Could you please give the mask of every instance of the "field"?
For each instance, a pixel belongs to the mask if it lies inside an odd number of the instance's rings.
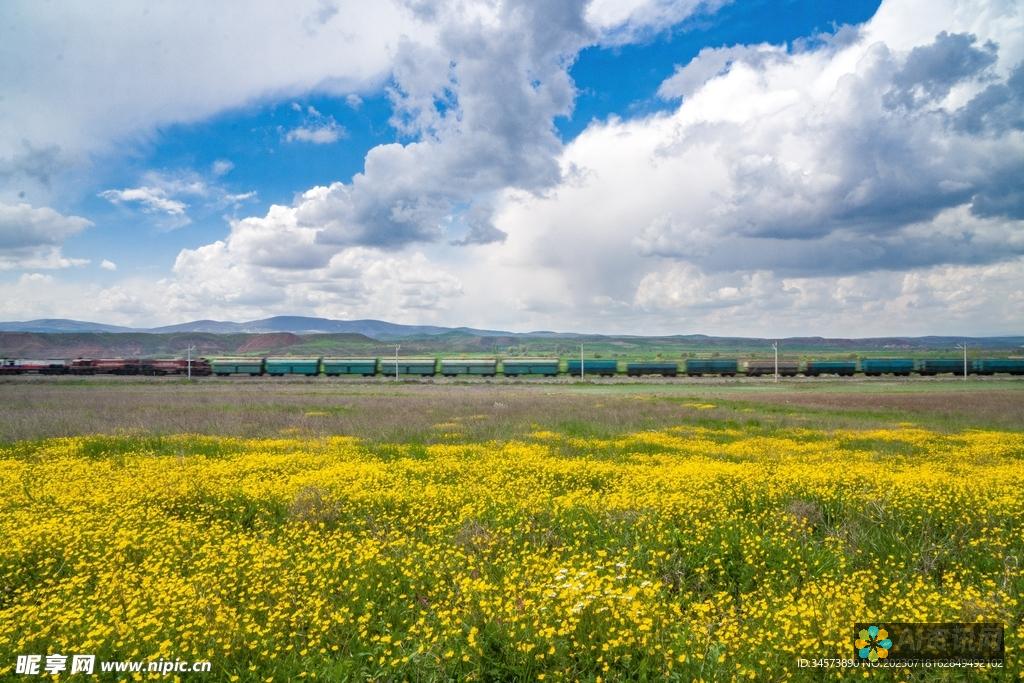
[[[0,650],[0,678],[12,675],[17,654],[91,652],[100,660],[208,660],[213,669],[194,680],[820,680],[826,677],[963,681],[965,670],[818,670],[797,668],[797,658],[852,657],[855,621],[1000,621],[1006,625],[1006,668],[971,671],[972,678],[998,680],[1020,674],[1024,538],[1024,382],[1011,380],[809,381],[469,385],[271,381],[54,380],[0,381]]]

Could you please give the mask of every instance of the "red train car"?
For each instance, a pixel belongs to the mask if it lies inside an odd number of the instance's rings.
[[[67,372],[67,365],[65,361],[61,360],[28,360],[4,359],[0,361],[0,374],[63,374]]]
[[[142,361],[138,359],[77,359],[71,362],[70,370],[71,374],[83,374],[87,375],[98,374],[136,375],[142,373]]]
[[[185,359],[168,359],[164,360],[144,359],[140,362],[142,374],[149,375],[187,375],[189,371],[189,364],[191,364],[191,375],[196,376],[207,376],[212,374],[211,365],[204,359],[193,359],[189,361]]]

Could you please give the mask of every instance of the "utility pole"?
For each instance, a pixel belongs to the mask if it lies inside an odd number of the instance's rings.
[[[774,352],[774,382],[778,383],[779,379],[778,356],[778,341],[774,341],[772,345]]]
[[[581,343],[580,348],[580,361],[581,359],[580,377],[581,381],[584,381],[584,345],[585,344]]]
[[[967,348],[967,344],[966,339],[962,344],[958,344],[957,348],[963,350],[963,380],[967,382],[968,376],[968,369]]]
[[[191,378],[191,353],[196,347],[190,343],[187,347],[187,378],[190,382]]]
[[[400,345],[396,344],[395,349],[395,376],[396,382],[399,378],[399,353]]]

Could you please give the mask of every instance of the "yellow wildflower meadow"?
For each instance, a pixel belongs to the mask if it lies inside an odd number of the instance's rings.
[[[0,678],[12,675],[17,654],[84,651],[109,660],[172,658],[213,662],[203,680],[486,680],[802,680],[862,676],[864,671],[798,669],[797,658],[853,657],[853,623],[865,621],[1000,621],[1006,624],[1006,670],[975,672],[995,680],[1020,667],[1024,541],[1024,434],[974,431],[946,435],[914,429],[836,432],[682,427],[609,439],[587,439],[546,432],[508,443],[372,444],[350,438],[251,440],[194,436],[66,438],[0,447]],[[874,677],[903,678],[901,671],[870,671]]]

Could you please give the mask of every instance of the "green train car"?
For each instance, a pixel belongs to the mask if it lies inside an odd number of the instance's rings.
[[[497,372],[497,360],[493,359],[443,359],[441,362],[441,374],[446,377],[455,377],[459,375],[467,375],[487,377],[494,377]]]
[[[690,359],[685,362],[687,376],[701,376],[705,374],[715,374],[725,376],[735,376],[738,371],[738,360],[734,359]]]
[[[324,358],[322,362],[323,373],[328,376],[355,375],[361,375],[365,377],[371,377],[377,374],[377,358],[361,359],[338,359]]]
[[[598,375],[604,377],[612,377],[616,375],[618,371],[618,364],[616,360],[598,359],[574,359],[567,362],[567,374],[571,376],[577,377],[589,375]]]
[[[288,375],[301,375],[313,377],[320,374],[321,366],[321,358],[265,358],[265,373],[270,376],[278,377]]]
[[[915,371],[914,361],[911,359],[864,359],[861,364],[862,373],[868,376],[880,376],[884,374],[891,374],[897,376],[908,376]]]
[[[237,375],[241,374],[253,376],[261,376],[264,372],[264,359],[214,359],[210,361],[212,373],[217,376],[222,376]]]
[[[502,362],[502,371],[505,376],[541,375],[549,377],[554,377],[558,375],[560,371],[560,363],[558,358],[518,358],[516,359],[507,359]]]
[[[815,377],[824,374],[833,374],[842,377],[851,377],[856,373],[857,369],[856,361],[833,361],[813,360],[807,362],[804,376]]]
[[[633,362],[627,363],[626,370],[627,376],[636,377],[647,375],[660,375],[664,377],[676,377],[678,374],[678,366],[675,362],[670,362],[648,361],[650,362]]]
[[[436,359],[432,358],[422,359],[406,359],[400,358],[397,363],[397,374],[402,375],[425,376],[433,376],[437,374],[437,364]],[[396,376],[396,360],[381,358],[380,363],[380,373],[384,376]]]
[[[918,369],[918,373],[923,376],[933,376],[938,374],[949,373],[961,375],[964,374],[965,364],[963,359],[926,359],[921,361]],[[970,364],[967,367],[968,372],[974,371]]]
[[[974,373],[981,375],[989,375],[1000,373],[1015,375],[1024,375],[1024,359],[1018,358],[1009,358],[1007,359],[980,359],[974,361]]]
[[[776,365],[774,360],[750,360],[745,363],[745,372],[747,376],[755,377],[764,376],[774,376],[776,369]],[[780,360],[777,366],[779,375],[786,377],[795,377],[799,372],[799,361]]]

